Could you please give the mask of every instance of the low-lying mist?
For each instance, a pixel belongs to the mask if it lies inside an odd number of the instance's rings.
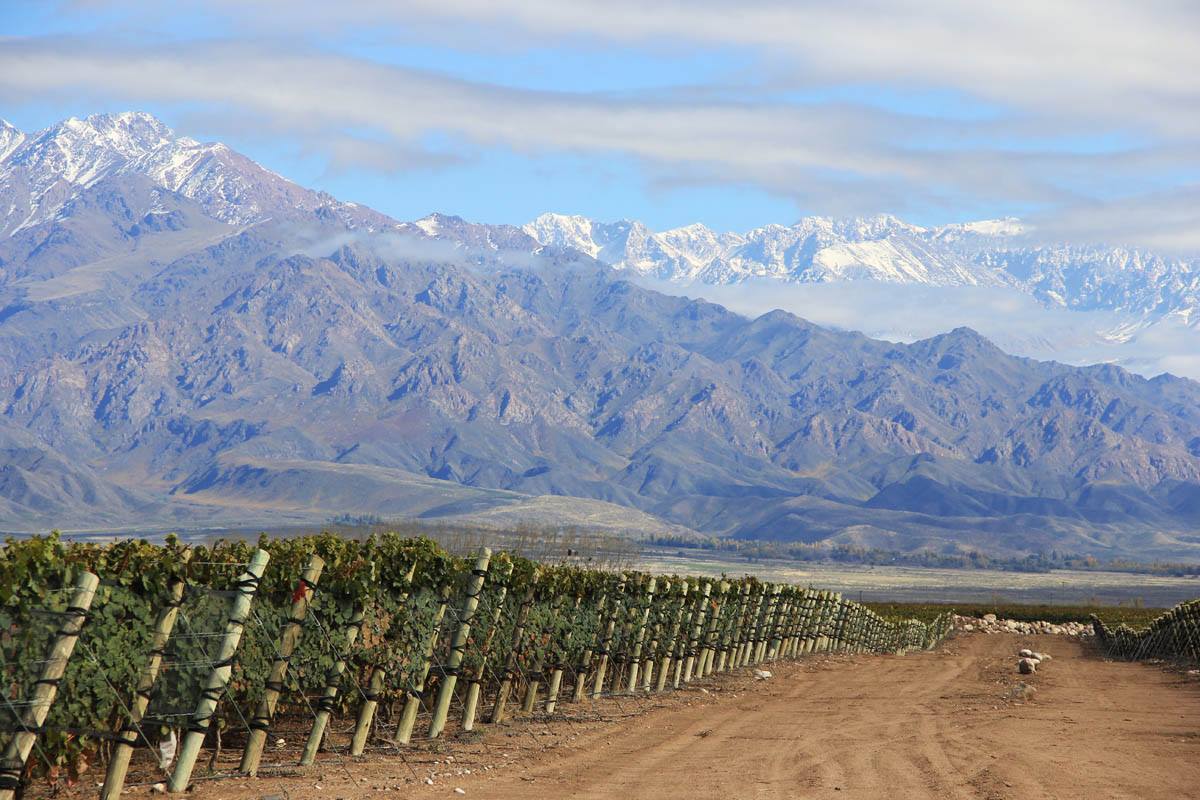
[[[779,308],[823,326],[859,331],[871,337],[906,343],[965,326],[976,330],[1009,353],[1044,360],[1054,360],[1074,365],[1114,363],[1148,377],[1164,372],[1200,380],[1200,330],[1173,316],[1150,322],[1115,311],[1075,311],[1045,306],[1030,296],[1014,289],[983,287],[934,287],[918,285],[853,282],[814,284],[788,284],[766,279],[732,285],[684,284],[636,277],[639,284],[667,294],[701,297],[751,317]]]

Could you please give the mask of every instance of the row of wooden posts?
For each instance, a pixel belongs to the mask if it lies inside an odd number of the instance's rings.
[[[1144,630],[1138,631],[1124,624],[1111,629],[1097,617],[1093,616],[1092,620],[1097,642],[1107,655],[1113,658],[1134,660],[1147,659],[1157,659],[1195,664],[1200,663],[1200,600],[1191,600],[1178,605],[1154,619]]]
[[[521,710],[555,712],[567,670],[575,672],[570,700],[667,690],[715,673],[818,652],[897,653],[932,647],[949,632],[949,616],[931,624],[890,621],[835,593],[775,584],[687,578],[676,590],[678,603],[650,619],[656,596],[667,596],[673,580],[638,575],[636,586],[627,587],[624,577],[613,592],[599,598],[600,626],[578,665],[534,663],[527,670]],[[397,745],[410,742],[422,703],[433,703],[428,737],[443,734],[461,672],[465,681],[461,727],[470,731],[477,722],[487,657],[502,656],[500,681],[487,721],[498,724],[506,718],[514,684],[521,678],[522,644],[537,589],[536,575],[520,598],[508,648],[494,641],[504,607],[503,582],[484,635],[473,642],[471,632],[489,571],[491,551],[484,547],[476,559],[452,630],[441,629],[452,597],[449,585],[440,592],[431,635],[426,640],[414,687],[407,693],[393,740]],[[166,787],[172,792],[185,791],[231,675],[236,653],[270,555],[258,548],[238,578],[220,644],[183,738]],[[87,617],[99,581],[96,575],[85,572],[79,579],[62,624],[18,723],[20,730],[8,743],[0,770],[0,800],[12,798]],[[299,579],[288,618],[279,636],[265,690],[251,717],[239,771],[256,775],[296,645],[325,564],[313,555]],[[185,581],[176,578],[155,621],[150,654],[131,693],[127,719],[117,733],[100,795],[103,800],[118,799],[184,595]],[[313,764],[334,711],[348,665],[343,651],[328,672],[299,764]],[[370,671],[350,743],[350,755],[363,754],[387,676],[385,664]],[[426,690],[437,645],[447,633],[449,640],[435,695]],[[361,610],[353,615],[344,634],[347,650],[353,646],[365,619]],[[463,671],[467,648],[473,643],[484,663]],[[554,600],[556,613],[570,613],[568,597]],[[613,653],[614,637],[624,645]],[[548,672],[544,698],[539,697]]]

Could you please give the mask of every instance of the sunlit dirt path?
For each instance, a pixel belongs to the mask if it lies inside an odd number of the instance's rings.
[[[482,741],[408,754],[405,765],[392,755],[355,764],[324,763],[322,770],[302,776],[202,784],[193,795],[197,798],[235,800],[274,794],[295,798],[440,797],[513,798],[597,798],[691,800],[698,798],[1056,798],[1200,798],[1200,679],[1150,665],[1106,662],[1067,637],[970,636],[953,639],[938,651],[897,657],[830,657],[773,666],[774,678],[756,682],[744,674],[705,682],[667,698],[606,704],[608,720],[522,721],[486,732]],[[1048,651],[1055,657],[1027,682],[1038,689],[1032,701],[1013,701],[1015,652],[1024,645]]]

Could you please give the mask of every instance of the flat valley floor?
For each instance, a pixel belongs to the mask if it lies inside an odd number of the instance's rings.
[[[1097,657],[1087,643],[1063,637],[960,634],[935,651],[898,657],[830,656],[770,665],[774,677],[758,682],[746,673],[707,679],[668,696],[603,700],[596,707],[561,706],[557,720],[521,719],[500,727],[482,726],[483,738],[447,742],[351,763],[330,752],[314,772],[197,783],[196,800],[282,798],[466,797],[499,800],[542,798],[692,800],[699,798],[888,798],[1002,799],[1200,798],[1200,677],[1155,665],[1109,662]],[[1015,654],[1022,646],[1049,652],[1054,658],[1027,679],[1015,674]],[[1037,690],[1031,700],[1013,699],[1012,688],[1023,679]],[[131,788],[130,797],[148,793]]]

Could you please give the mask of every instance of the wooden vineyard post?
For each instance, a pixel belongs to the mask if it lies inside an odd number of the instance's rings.
[[[563,675],[566,667],[565,654],[574,636],[574,627],[567,629],[566,637],[559,649],[560,659],[553,667],[549,681],[545,709],[547,715],[553,714],[556,708]],[[583,598],[582,594],[577,594],[574,603],[573,616],[578,614]]]
[[[380,668],[376,668],[371,671],[367,687],[364,693],[364,701],[361,707],[351,739],[349,754],[354,757],[363,755],[380,696],[383,692],[386,678],[386,671]]]
[[[729,583],[721,580],[704,635],[696,672],[696,676],[702,678],[711,673],[714,665],[717,640],[723,620],[722,611],[726,610],[724,601],[729,589]]]
[[[351,739],[349,754],[353,757],[361,756],[364,752],[378,705],[379,697],[384,690],[387,673],[386,668],[376,664],[370,671],[367,687],[363,693],[364,699],[359,711]],[[405,578],[406,591],[402,592],[398,599],[401,604],[407,602],[410,592],[417,565],[415,559],[407,571]]]
[[[756,665],[761,659],[760,652],[764,649],[767,638],[767,632],[771,623],[775,600],[774,585],[766,584],[763,588],[763,596],[761,612],[757,621],[755,628],[753,641],[749,644],[747,661],[748,665]]]
[[[786,659],[789,653],[797,609],[796,595],[794,587],[786,586],[783,595],[783,610],[777,636],[779,641],[776,651],[776,659]]]
[[[434,652],[441,633],[441,629],[452,591],[451,585],[447,582],[440,591],[439,603],[434,614],[432,629],[425,643],[420,659],[418,670],[419,675],[414,683],[408,687],[406,699],[394,739],[398,744],[406,744],[410,741],[420,707]]]
[[[812,653],[816,645],[819,623],[819,594],[816,590],[809,588],[806,592],[804,629],[802,651],[806,655]]]
[[[787,587],[787,611],[780,654],[780,658],[789,659],[793,657],[801,611],[800,604],[800,593],[793,587]]]
[[[647,584],[645,606],[637,623],[630,660],[627,688],[629,694],[636,692],[647,625],[653,603],[657,582],[652,576]]]
[[[586,693],[586,686],[589,675],[588,671],[594,654],[594,646],[584,651],[576,671],[575,682],[572,697],[572,702],[582,702]],[[608,593],[603,591],[597,604],[596,614],[598,626],[603,626],[607,607]],[[597,644],[603,635],[602,629],[598,628],[595,640]]]
[[[690,601],[686,603],[684,615],[677,640],[673,648],[674,653],[672,665],[672,682],[673,688],[678,689],[682,684],[683,667],[687,656],[689,636],[697,611],[697,605],[700,601],[699,596],[700,583],[696,585],[697,592]]]
[[[817,652],[826,652],[829,646],[828,627],[830,616],[830,594],[824,590],[817,594],[817,602],[815,632],[815,638],[813,650]]]
[[[432,739],[437,738],[443,731],[448,715],[459,672],[470,636],[471,626],[479,604],[479,598],[484,586],[491,556],[491,550],[484,546],[480,551],[469,579],[463,604],[459,617],[459,624],[450,643],[450,650],[445,667],[445,673],[440,683],[428,735]]]
[[[810,588],[806,590],[807,597],[805,602],[806,612],[803,635],[804,641],[801,647],[802,654],[807,655],[815,652],[819,633],[820,613],[819,592]]]
[[[200,699],[181,743],[177,762],[168,782],[168,790],[173,793],[183,792],[187,789],[197,759],[220,699],[226,688],[232,672],[233,658],[238,648],[253,600],[269,560],[269,552],[256,548],[245,571],[237,578],[237,587],[216,659],[202,691]]]
[[[535,707],[545,667],[544,656],[540,653],[528,673],[525,696],[522,705],[522,712],[531,713]],[[546,620],[538,638],[539,644],[543,647],[548,647],[553,634],[555,624],[562,611],[562,606],[565,601],[565,595],[557,594],[553,600],[550,613]]]
[[[785,623],[788,617],[789,605],[787,596],[782,593],[783,587],[777,586],[778,597],[776,603],[775,618],[769,634],[769,639],[766,651],[765,660],[773,662],[778,658],[780,648],[782,644],[782,635]]]
[[[836,652],[836,634],[837,616],[840,606],[838,594],[826,592],[825,611],[823,622],[823,652]]]
[[[830,652],[835,649],[836,616],[838,608],[837,596],[830,592],[825,592],[822,620],[822,652]]]
[[[775,661],[786,657],[786,653],[793,611],[791,587],[785,586],[781,596],[777,622],[771,645],[768,649],[768,661]]]
[[[690,585],[686,580],[681,583],[681,592],[679,601],[669,633],[662,646],[662,654],[658,667],[658,676],[655,686],[656,691],[662,692],[665,688],[683,621]]]
[[[737,645],[742,629],[748,596],[749,584],[743,582],[738,589],[737,600],[730,618],[725,635],[722,641],[716,667],[717,672],[725,672],[728,665],[731,653]]]
[[[251,776],[256,775],[279,698],[284,689],[284,683],[290,659],[303,633],[303,625],[317,584],[324,567],[324,560],[314,554],[310,558],[294,594],[287,623],[282,632],[265,687],[264,694],[249,722],[250,731],[242,755],[240,771]]]
[[[503,615],[505,601],[507,597],[507,582],[501,584],[493,611],[488,631],[480,650],[480,665],[467,676],[468,686],[463,710],[462,729],[466,731],[474,730],[481,690],[481,683],[494,640]],[[503,568],[503,578],[506,582],[514,570],[514,562],[508,561]]]
[[[626,586],[627,599],[617,625],[613,644],[609,648],[610,654],[608,675],[612,694],[623,693],[624,682],[630,654],[630,646],[639,614],[640,600],[645,577],[640,575],[633,584]]]
[[[833,652],[841,652],[844,646],[843,639],[846,616],[846,607],[840,593],[834,593],[834,621],[832,631],[832,648]]]
[[[805,641],[805,633],[808,620],[809,608],[808,609],[809,593],[806,589],[798,589],[796,593],[796,605],[797,609],[795,625],[793,633],[792,658],[798,658],[803,655],[803,649]]]
[[[686,658],[683,670],[683,683],[690,683],[698,655],[698,650],[708,609],[708,604],[711,596],[712,582],[705,582],[696,606],[696,612],[691,627],[691,632],[687,644]]]
[[[857,628],[857,609],[851,605],[850,601],[844,600],[843,602],[842,617],[843,615],[841,636],[842,644],[842,652],[851,653],[855,651]]]
[[[757,601],[756,585],[747,581],[746,588],[746,596],[741,618],[737,624],[735,638],[732,644],[731,652],[728,662],[728,669],[736,669],[741,666],[744,656],[745,644],[751,634]]]
[[[758,643],[758,663],[762,663],[767,661],[775,639],[775,632],[779,630],[779,617],[781,610],[782,595],[784,595],[784,585],[776,583],[770,592],[770,612],[767,616],[767,623],[762,632],[762,642]]]
[[[317,712],[299,763],[302,766],[309,766],[314,762],[326,729],[335,707],[336,700],[339,693],[339,684],[347,666],[346,653],[339,653],[335,662],[326,673],[322,693],[317,704]],[[354,610],[345,630],[346,647],[347,651],[354,645],[360,633],[365,618],[364,609],[360,606]]]
[[[663,626],[663,610],[666,608],[672,584],[669,580],[664,580],[661,592],[657,595],[658,607],[652,609],[654,621],[650,634],[650,640],[645,649],[641,669],[641,691],[649,693],[652,688],[656,658],[664,631]]]
[[[27,761],[36,741],[38,731],[44,723],[54,701],[68,663],[86,620],[100,580],[94,573],[82,572],[77,579],[62,622],[43,664],[43,668],[24,709],[16,722],[19,729],[8,743],[0,759],[0,800],[12,800],[21,786],[21,778]]]
[[[609,652],[617,623],[623,612],[624,608],[623,598],[626,582],[626,576],[622,575],[615,592],[617,599],[614,604],[613,610],[604,628],[598,653],[599,657],[595,674],[592,695],[593,699],[599,698],[602,692],[610,656]]]
[[[854,608],[855,619],[854,640],[854,652],[859,653],[864,653],[867,649],[867,644],[869,640],[870,620],[864,608],[856,605]]]
[[[759,584],[757,596],[752,605],[752,609],[735,664],[735,667],[744,667],[750,664],[759,634],[759,630],[761,625],[769,586],[765,584]]]
[[[491,723],[498,724],[503,721],[509,694],[518,663],[527,620],[532,606],[540,573],[539,569],[534,574],[520,605],[508,653],[505,662],[503,675],[490,718]]]
[[[839,651],[844,653],[849,652],[851,648],[852,622],[852,610],[849,601],[844,598],[840,598],[839,605],[839,616],[838,639],[840,645]]]
[[[122,792],[134,746],[137,741],[139,727],[151,700],[151,694],[174,626],[178,617],[186,585],[186,581],[182,574],[177,574],[168,582],[166,604],[160,609],[155,621],[148,660],[140,672],[128,717],[118,732],[100,795],[100,800],[117,800]],[[187,549],[181,554],[184,565],[191,558],[192,552]]]

